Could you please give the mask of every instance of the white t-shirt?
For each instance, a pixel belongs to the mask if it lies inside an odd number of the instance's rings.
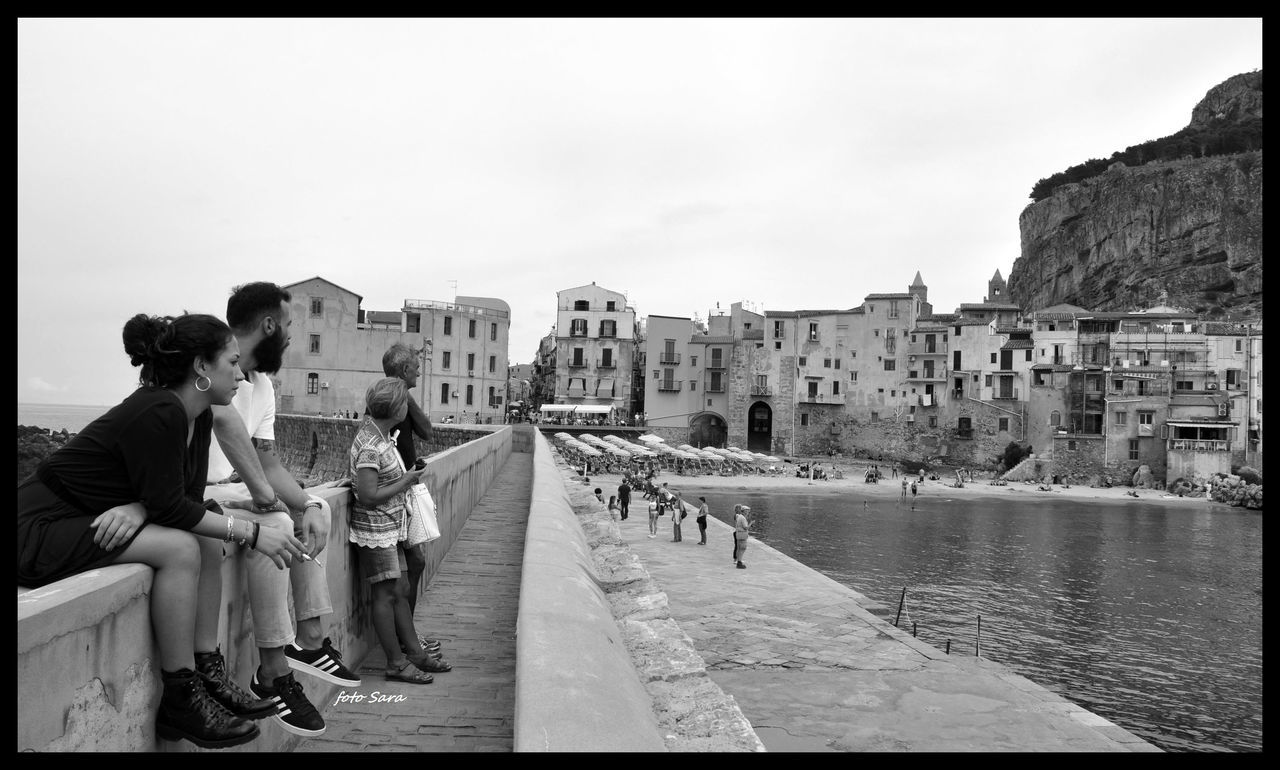
[[[269,377],[261,372],[255,372],[239,384],[231,405],[240,416],[251,438],[274,441],[274,420],[275,416],[274,387]],[[209,454],[207,482],[216,483],[229,477],[235,470],[223,452],[215,434],[211,439]]]

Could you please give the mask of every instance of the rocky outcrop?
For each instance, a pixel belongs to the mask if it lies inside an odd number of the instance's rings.
[[[1261,149],[1237,154],[1154,163],[1130,168],[1118,163],[1103,174],[1057,188],[1049,197],[1028,206],[1020,216],[1021,250],[1007,281],[1008,296],[1027,311],[1065,302],[1098,311],[1128,311],[1166,304],[1191,310],[1207,318],[1260,317],[1262,304],[1262,263],[1263,161]],[[1212,89],[1193,111],[1193,125],[1219,124],[1262,117],[1261,71],[1235,77]]]

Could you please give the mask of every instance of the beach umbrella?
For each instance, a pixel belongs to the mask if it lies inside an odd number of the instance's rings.
[[[665,443],[665,440],[658,436],[651,434],[647,434],[638,437],[638,440],[644,442],[654,444],[661,444]]]

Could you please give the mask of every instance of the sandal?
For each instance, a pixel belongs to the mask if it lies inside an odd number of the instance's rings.
[[[439,657],[428,654],[420,655],[413,655],[411,654],[406,657],[415,666],[423,671],[435,673],[443,673],[451,670],[452,666]]]
[[[385,672],[386,679],[416,684],[430,684],[435,680],[431,675],[423,672],[412,661],[406,660],[401,667],[393,663],[388,666]]]

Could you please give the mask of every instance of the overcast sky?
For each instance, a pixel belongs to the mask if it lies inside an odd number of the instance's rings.
[[[1262,21],[1256,19],[752,19],[748,20],[110,19],[18,20],[18,401],[115,405],[137,384],[119,336],[131,314],[223,313],[231,286],[256,279],[286,284],[319,275],[363,296],[365,310],[398,310],[405,299],[452,300],[455,295],[500,297],[512,306],[510,362],[528,363],[555,320],[555,291],[592,282],[625,293],[640,315],[695,316],[744,300],[760,311],[857,307],[868,292],[903,292],[919,270],[938,313],[981,299],[995,270],[1007,278],[1020,249],[1018,218],[1036,181],[1072,165],[1183,129],[1205,91],[1231,76],[1262,67]]]

